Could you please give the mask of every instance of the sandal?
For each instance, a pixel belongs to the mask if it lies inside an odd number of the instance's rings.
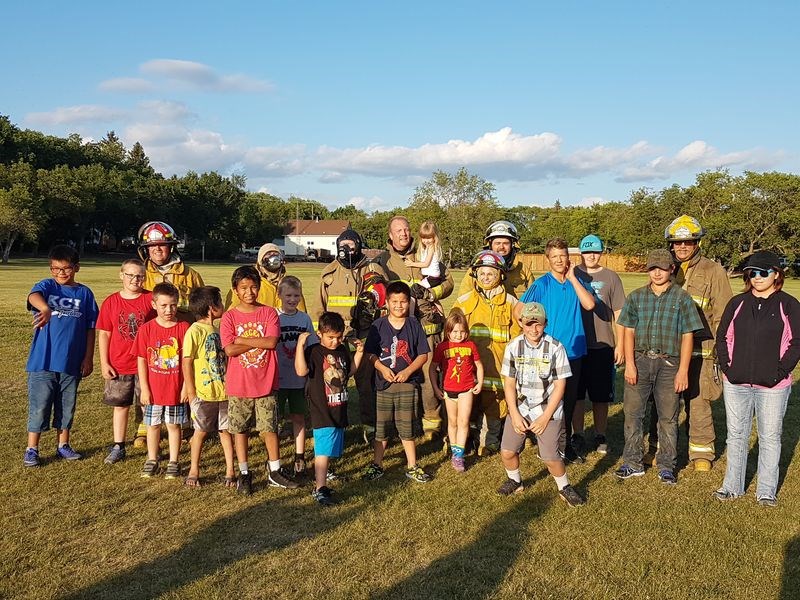
[[[193,488],[200,488],[201,484],[199,478],[195,476],[187,476],[184,483],[185,486]]]
[[[237,478],[234,476],[226,476],[225,475],[223,485],[224,483],[224,487],[229,488],[236,488],[237,486]]]

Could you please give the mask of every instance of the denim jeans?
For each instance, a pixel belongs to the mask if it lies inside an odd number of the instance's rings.
[[[722,488],[735,495],[743,495],[750,436],[754,413],[757,421],[758,447],[759,445],[756,497],[775,497],[778,483],[781,446],[782,424],[792,386],[779,389],[763,389],[744,384],[731,384],[727,380],[723,381],[727,428],[727,468]]]
[[[635,359],[635,364],[638,374],[637,384],[633,385],[626,382],[623,400],[625,443],[623,453],[623,461],[633,469],[643,470],[643,421],[649,396],[653,394],[658,415],[659,450],[656,454],[656,464],[659,470],[666,469],[674,471],[676,465],[677,445],[677,423],[680,403],[679,397],[674,388],[679,359],[649,358],[637,352]]]
[[[75,411],[77,390],[80,377],[64,373],[48,371],[36,371],[28,373],[29,414],[27,427],[29,432],[39,433],[50,430],[50,419],[52,411],[52,426],[57,429],[71,430]]]

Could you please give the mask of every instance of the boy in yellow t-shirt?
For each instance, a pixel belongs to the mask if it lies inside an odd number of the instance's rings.
[[[183,345],[182,362],[185,383],[190,401],[192,419],[195,431],[191,441],[191,467],[185,482],[189,487],[200,487],[199,466],[203,442],[209,433],[218,431],[226,462],[225,487],[235,487],[232,438],[228,431],[228,403],[224,385],[227,358],[223,349],[218,328],[213,326],[213,321],[220,318],[224,311],[220,288],[205,286],[192,290],[189,297],[189,307],[196,320],[186,332]]]

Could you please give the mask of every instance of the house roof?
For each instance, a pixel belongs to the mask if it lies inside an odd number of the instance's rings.
[[[350,222],[346,220],[290,220],[285,229],[285,235],[302,235],[307,236],[314,235],[318,236],[323,235],[337,236],[350,227]]]

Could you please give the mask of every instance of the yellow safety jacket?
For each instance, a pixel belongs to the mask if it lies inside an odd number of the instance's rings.
[[[352,331],[351,324],[353,310],[362,291],[364,273],[375,272],[387,279],[386,273],[380,265],[363,259],[355,268],[349,269],[337,261],[332,262],[324,268],[321,274],[321,281],[319,289],[319,296],[315,311],[312,317],[315,327],[323,311],[337,312],[345,319],[345,337],[354,332],[356,336],[363,339],[367,335],[367,331]]]
[[[281,302],[278,293],[278,286],[281,280],[286,276],[286,271],[284,267],[277,273],[270,272],[257,268],[261,277],[259,291],[257,298],[258,303],[266,306],[270,306],[280,310]],[[226,310],[241,303],[233,290],[228,290],[225,300],[225,306]],[[297,307],[301,312],[307,312],[304,294],[301,293],[301,299]]]
[[[416,251],[416,243],[413,238],[407,249],[401,252],[395,249],[390,242],[387,242],[385,250],[379,255],[376,261],[387,274],[389,282],[400,280],[412,285],[421,281],[424,277],[421,273],[419,268],[407,266],[403,259],[407,256],[414,258]],[[454,282],[451,274],[444,264],[442,264],[442,283],[429,289],[440,308],[438,301],[448,297],[454,291]],[[428,323],[422,326],[427,336],[439,333],[443,330],[443,324]]]
[[[511,294],[516,298],[520,298],[533,282],[535,278],[531,270],[521,259],[521,257],[517,254],[514,259],[511,268],[507,270],[505,279],[503,285],[507,293]],[[459,296],[475,289],[475,279],[468,271],[461,282],[459,290]]]
[[[504,290],[488,299],[478,291],[473,290],[457,298],[453,308],[459,308],[464,312],[469,326],[470,338],[477,346],[484,369],[483,389],[503,393],[503,384],[500,372],[505,347],[509,340],[521,333],[521,329],[517,321],[513,316],[513,308],[517,301],[515,297]]]
[[[715,358],[714,344],[718,326],[725,308],[732,296],[732,289],[725,269],[718,263],[701,255],[699,250],[696,255],[687,261],[681,263],[676,273],[675,282],[691,295],[700,312],[701,319],[704,325],[704,331],[695,333],[695,340],[693,355],[705,358]]]
[[[181,313],[189,313],[189,295],[193,289],[204,286],[204,281],[199,273],[186,265],[183,261],[178,262],[174,264],[163,274],[149,259],[145,263],[145,280],[142,287],[150,292],[157,283],[168,282],[176,286],[179,292],[178,309]]]

